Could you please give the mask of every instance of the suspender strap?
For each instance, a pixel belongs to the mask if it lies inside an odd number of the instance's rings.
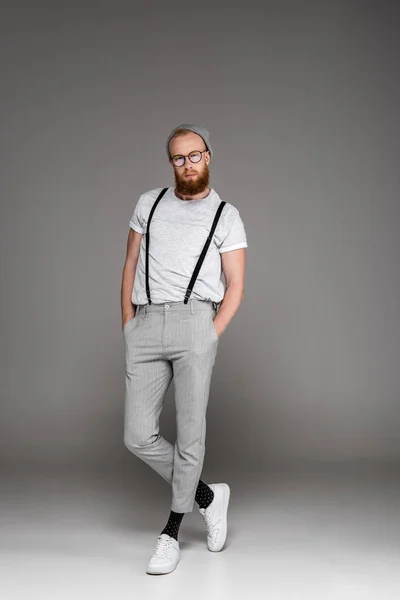
[[[166,192],[167,192],[168,188],[164,188],[160,193],[157,198],[153,205],[149,215],[146,231],[146,245],[145,268],[145,272],[146,292],[149,305],[151,305],[151,300],[149,282],[149,257],[150,229],[150,225],[153,214],[159,202]]]
[[[184,304],[187,304],[203,262],[211,242],[214,233],[224,206],[226,203],[225,201],[221,201],[216,213],[214,219],[211,229],[199,258],[196,265],[185,295]]]

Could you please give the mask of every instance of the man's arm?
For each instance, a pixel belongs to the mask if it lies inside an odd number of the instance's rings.
[[[214,321],[218,336],[221,335],[228,325],[237,311],[241,303],[244,296],[245,263],[246,259],[246,252],[244,247],[239,249],[230,251],[221,254],[222,268],[225,277],[226,285],[226,292]]]
[[[139,254],[142,235],[130,228],[128,236],[126,257],[122,275],[121,296],[122,329],[126,322],[135,316],[135,308],[131,300],[136,268]]]

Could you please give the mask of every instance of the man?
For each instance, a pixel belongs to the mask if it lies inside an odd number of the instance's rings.
[[[212,551],[222,550],[227,532],[227,517],[230,489],[226,483],[207,484],[200,480],[205,451],[206,413],[212,372],[220,337],[238,309],[244,294],[246,233],[238,210],[230,203],[222,202],[215,190],[209,187],[209,164],[213,154],[207,129],[197,125],[183,124],[173,130],[167,139],[166,149],[175,177],[175,187],[154,189],[141,195],[134,209],[130,224],[121,290],[122,324],[125,346],[125,420],[124,443],[129,450],[149,465],[172,486],[172,504],[168,521],[158,537],[155,553],[151,556],[147,568],[149,574],[169,573],[175,569],[180,559],[178,532],[184,514],[192,511],[195,501],[206,524],[208,549]],[[172,379],[174,378],[177,436],[174,446],[159,434],[159,418],[165,396]],[[226,288],[221,280],[221,268],[224,273]]]

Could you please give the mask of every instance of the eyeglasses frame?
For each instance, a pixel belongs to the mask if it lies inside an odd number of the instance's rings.
[[[201,161],[201,158],[200,160],[196,162],[191,160],[190,155],[194,152],[198,152],[201,154],[205,153],[210,151],[206,148],[206,149],[202,151],[198,150],[194,150],[192,151],[188,154],[187,155],[177,154],[173,156],[170,156],[170,161],[178,168],[184,167],[186,163],[186,158],[189,158],[190,162],[192,162],[192,164],[199,164],[197,163]],[[183,164],[179,166],[174,164],[173,159],[176,157],[182,157],[184,158],[184,162]]]

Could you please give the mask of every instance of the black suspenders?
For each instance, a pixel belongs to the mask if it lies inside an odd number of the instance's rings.
[[[226,202],[221,201],[216,212],[212,226],[202,251],[196,265],[185,295],[184,303],[187,304],[203,262],[212,239],[214,232],[223,209]]]
[[[225,204],[225,201],[221,201],[214,218],[211,229],[196,265],[185,294],[184,303],[187,304],[193,289],[196,280],[209,247],[221,214]],[[146,272],[145,276],[146,286],[146,292],[149,305],[152,303],[150,294],[149,279],[149,250],[150,232],[149,234],[151,220],[154,212],[159,202],[169,188],[164,188],[160,193],[152,207],[149,216],[146,231],[146,258],[145,262]]]
[[[149,269],[149,252],[150,232],[149,232],[151,220],[156,207],[159,202],[168,189],[169,188],[164,188],[160,193],[152,207],[149,216],[146,231],[146,251],[145,270],[146,278],[145,276],[146,286],[146,292],[149,305],[151,304],[151,300],[149,282],[149,277],[148,273]]]

